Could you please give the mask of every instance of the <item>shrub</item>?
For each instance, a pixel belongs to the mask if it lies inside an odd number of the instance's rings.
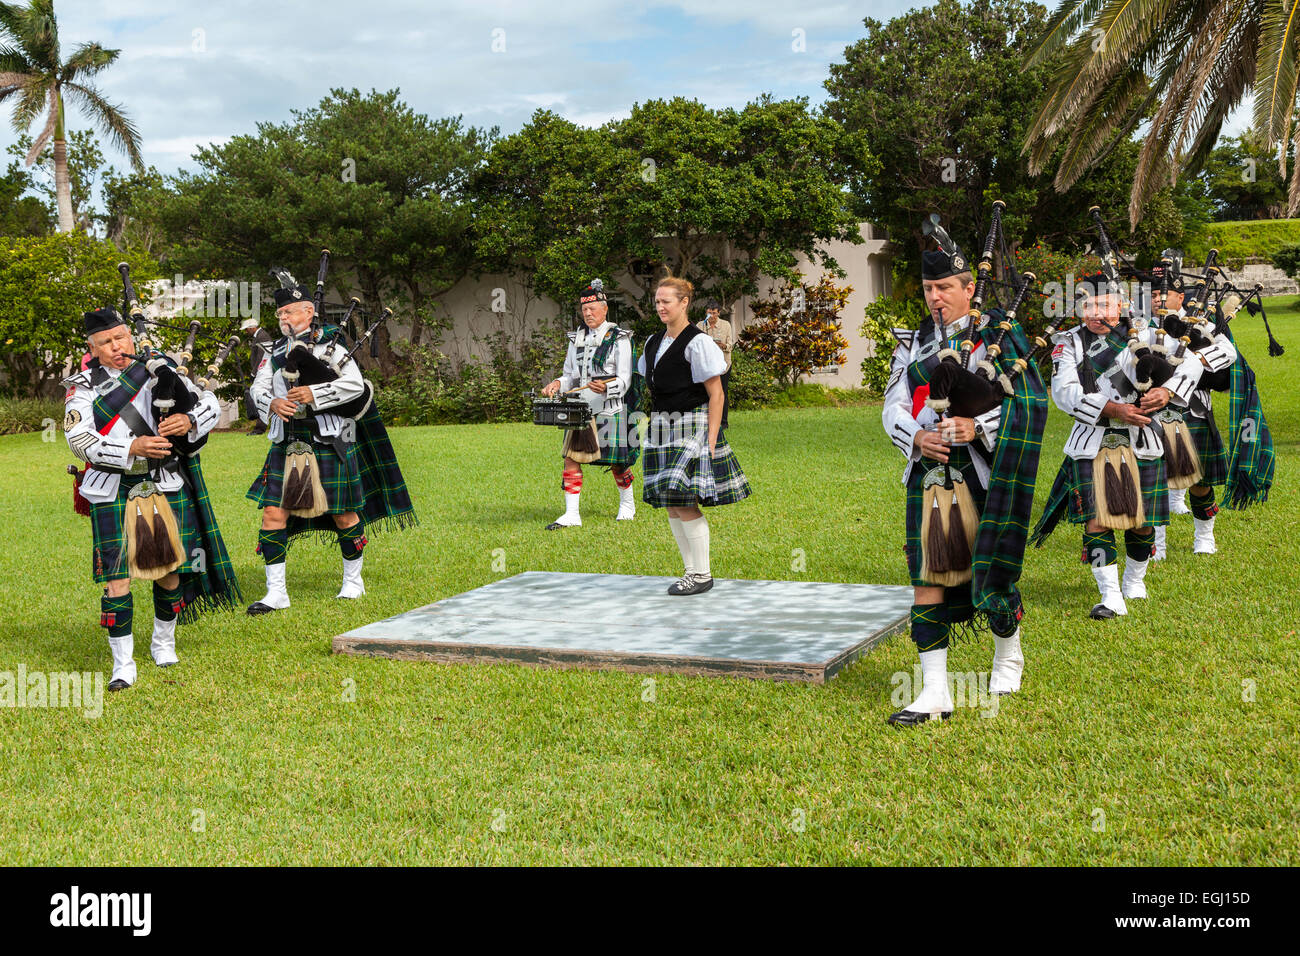
[[[728,381],[728,400],[730,408],[740,410],[762,408],[771,403],[778,389],[772,372],[759,358],[743,348],[734,348],[732,354],[732,364]]]
[[[14,434],[40,431],[48,427],[60,428],[64,418],[64,406],[60,401],[52,399],[0,399],[0,434]]]
[[[752,311],[757,320],[740,332],[740,342],[758,356],[772,372],[783,387],[793,386],[801,376],[823,367],[843,362],[848,343],[841,331],[839,315],[852,291],[851,286],[837,286],[829,275],[823,275],[816,286],[786,282],[777,292],[776,298],[754,301]]]
[[[860,328],[860,335],[874,343],[872,353],[862,360],[863,385],[869,392],[878,395],[883,394],[889,378],[891,358],[894,350],[895,340],[890,330],[897,328],[916,329],[926,314],[923,304],[914,299],[897,299],[881,297],[869,304],[864,310],[865,320]]]
[[[1292,278],[1300,277],[1300,244],[1289,244],[1278,249],[1272,253],[1271,260],[1274,265]]]

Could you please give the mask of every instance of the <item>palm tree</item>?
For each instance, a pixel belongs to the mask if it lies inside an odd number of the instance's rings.
[[[65,98],[84,112],[112,144],[126,153],[136,171],[143,171],[138,130],[115,104],[109,103],[88,79],[115,62],[121,51],[105,49],[97,43],[85,43],[76,48],[65,62],[60,61],[58,30],[52,0],[32,0],[28,6],[0,2],[0,38],[7,42],[0,46],[0,101],[14,97],[13,126],[24,132],[43,114],[45,123],[25,159],[30,167],[53,139],[59,230],[66,233],[73,229],[73,214],[68,170],[64,104]]]
[[[1052,77],[1024,145],[1032,174],[1042,172],[1057,146],[1066,145],[1053,185],[1063,192],[1119,138],[1128,136],[1149,120],[1130,196],[1129,223],[1136,226],[1144,201],[1181,172],[1198,169],[1216,143],[1225,118],[1250,92],[1254,94],[1254,125],[1267,149],[1278,147],[1281,175],[1286,178],[1286,143],[1294,136],[1300,144],[1300,128],[1295,123],[1297,84],[1300,72],[1300,0],[1062,0],[1025,68],[1034,66],[1061,52],[1060,64]],[[1300,209],[1300,163],[1296,163],[1289,184],[1289,217]]]

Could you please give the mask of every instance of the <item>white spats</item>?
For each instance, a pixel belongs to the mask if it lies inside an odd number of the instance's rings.
[[[616,520],[634,520],[636,510],[634,490],[630,484],[628,487],[619,489],[619,505]]]
[[[705,578],[711,577],[710,554],[710,529],[706,518],[702,515],[698,518],[682,522],[683,533],[690,545],[691,563],[696,577]]]
[[[1214,535],[1215,516],[1206,519],[1194,518],[1194,529],[1193,552],[1197,554],[1212,554],[1217,552],[1217,548]]]
[[[1126,562],[1123,574],[1122,585],[1122,594],[1125,599],[1146,599],[1148,595],[1144,579],[1150,561],[1146,560],[1135,560],[1130,556]]]
[[[912,703],[904,709],[914,713],[925,713],[933,715],[949,713],[953,710],[953,701],[947,678],[947,647],[919,652],[923,685],[921,690]]]
[[[552,523],[562,527],[578,526],[582,524],[579,507],[581,492],[573,493],[565,492],[565,512]]]
[[[169,621],[165,621],[155,618],[151,643],[151,654],[155,662],[159,666],[165,667],[178,663],[179,659],[175,649],[175,638],[177,622],[176,617]]]
[[[1169,489],[1169,509],[1171,514],[1178,514],[1185,515],[1191,513],[1186,501],[1187,489]]]
[[[686,534],[681,519],[669,516],[668,521],[682,558],[684,569],[684,577],[692,575],[695,571],[693,560],[691,541]]]
[[[1018,626],[1012,635],[1003,638],[994,633],[993,638],[995,647],[989,683],[989,692],[995,694],[1003,694],[1016,692],[1020,690],[1024,661],[1020,643],[1021,630]]]
[[[1101,567],[1095,567],[1091,569],[1101,595],[1101,603],[1118,615],[1127,615],[1127,610],[1123,595],[1120,588],[1118,564],[1111,564]]]
[[[110,682],[120,680],[129,685],[135,684],[137,673],[136,665],[133,658],[133,634],[129,634],[122,636],[108,638],[113,660],[113,668]]]
[[[267,594],[258,603],[273,609],[285,609],[291,606],[286,586],[286,576],[287,562],[281,562],[276,564],[265,565],[265,570],[267,586]]]
[[[1165,560],[1167,553],[1167,526],[1157,526],[1155,530],[1153,561],[1160,561]]]
[[[335,597],[349,599],[359,598],[366,593],[362,576],[363,554],[354,559],[343,559],[343,576],[341,590]]]

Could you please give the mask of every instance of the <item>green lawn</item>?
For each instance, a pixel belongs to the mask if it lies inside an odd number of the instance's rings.
[[[1152,600],[1115,623],[1087,619],[1096,594],[1073,528],[1060,531],[1026,565],[1025,686],[991,720],[961,709],[950,722],[902,732],[886,725],[895,673],[911,672],[917,656],[906,636],[893,639],[822,687],[710,678],[658,677],[654,702],[643,702],[643,675],[401,662],[330,655],[330,637],[346,629],[494,581],[493,550],[504,549],[507,575],[531,569],[677,574],[679,558],[662,514],[643,508],[633,526],[615,526],[616,489],[607,475],[588,470],[584,527],[552,535],[541,530],[561,509],[555,433],[528,425],[419,427],[393,433],[423,523],[417,531],[371,539],[364,600],[338,603],[339,551],[303,541],[289,555],[291,610],[263,618],[218,614],[180,631],[181,666],[162,672],[148,660],[148,590],[136,585],[138,685],[108,698],[99,720],[69,709],[0,709],[5,798],[0,803],[0,861],[6,864],[467,863],[1297,864],[1297,849],[1297,541],[1300,401],[1294,397],[1300,316],[1276,305],[1275,330],[1289,354],[1269,360],[1258,320],[1238,319],[1238,337],[1258,373],[1279,456],[1275,498],[1265,506],[1219,518],[1219,556],[1192,559],[1190,517],[1175,518],[1170,559],[1148,575]],[[755,489],[752,499],[711,516],[717,576],[903,584],[901,458],[883,436],[877,407],[734,413],[732,440]],[[0,486],[8,503],[0,596],[0,671],[108,670],[109,658],[89,568],[89,523],[71,512],[66,445],[29,435],[0,438]],[[263,594],[254,509],[242,496],[262,460],[264,440],[223,433],[204,452],[207,480],[248,600]],[[1044,493],[1055,472],[1068,421],[1052,413],[1039,486]],[[950,670],[987,671],[992,641],[953,650]],[[795,548],[806,553],[807,571],[791,571]]]

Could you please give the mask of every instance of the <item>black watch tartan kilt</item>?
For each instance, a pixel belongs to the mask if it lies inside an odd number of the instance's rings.
[[[721,427],[718,432],[714,454],[710,458],[707,439],[708,405],[702,405],[688,412],[680,413],[651,412],[642,455],[643,479],[643,500],[654,507],[710,507],[738,502],[751,495],[751,488]]]
[[[1202,418],[1189,414],[1184,414],[1184,420],[1188,431],[1195,441],[1196,450],[1201,462],[1203,473],[1200,483],[1206,485],[1224,485],[1227,480],[1227,456],[1221,436],[1216,424],[1212,418]]]
[[[128,577],[130,573],[128,565],[124,520],[128,491],[151,476],[145,475],[122,475],[116,498],[110,501],[90,503],[93,546],[92,555],[92,574],[94,582],[103,583]],[[197,549],[202,549],[204,545],[189,495],[184,487],[176,491],[164,493],[174,513],[186,560],[176,571],[182,574],[193,572],[191,562]]]
[[[1147,526],[1163,526],[1169,524],[1169,502],[1164,457],[1153,459],[1137,459],[1139,478],[1142,490],[1144,514]],[[1066,458],[1066,462],[1071,486],[1068,492],[1068,506],[1067,517],[1070,524],[1084,524],[1096,518],[1096,505],[1094,485],[1094,462],[1093,458],[1079,459]]]
[[[923,518],[922,508],[924,496],[923,482],[926,474],[936,467],[942,467],[943,463],[923,456],[911,467],[906,484],[905,548],[910,584],[914,587],[935,586],[921,577],[922,558],[921,539],[921,530]],[[960,472],[978,511],[983,512],[987,492],[980,484],[969,450],[966,446],[957,445],[951,447],[949,464],[952,469]]]
[[[272,444],[261,472],[249,488],[246,497],[256,502],[259,508],[280,507],[283,495],[284,470],[288,445],[294,441],[304,441],[312,446],[328,503],[327,514],[339,514],[361,510],[365,500],[355,445],[347,442],[345,455],[340,456],[330,444],[314,439],[310,426],[296,420],[286,424],[286,436],[282,442]]]

